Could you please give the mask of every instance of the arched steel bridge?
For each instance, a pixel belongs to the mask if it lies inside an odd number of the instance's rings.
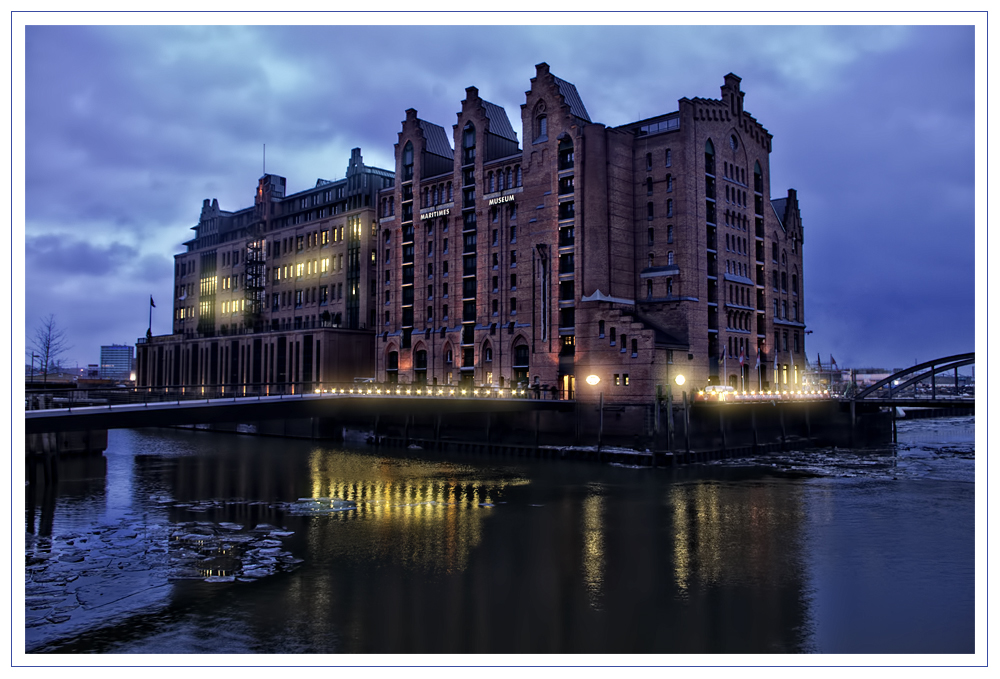
[[[975,352],[944,357],[925,362],[897,372],[854,394],[850,399],[855,403],[872,404],[901,407],[974,407],[975,399],[974,394],[964,394],[959,388],[958,368],[975,364]],[[937,385],[936,375],[954,371],[953,393],[944,393],[943,389]]]

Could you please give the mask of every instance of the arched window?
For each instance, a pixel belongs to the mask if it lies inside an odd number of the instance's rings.
[[[520,164],[515,167],[515,186],[518,187],[522,186],[522,170]]]
[[[547,138],[547,122],[546,111],[544,102],[539,102],[534,111],[534,141],[545,141]]]
[[[491,171],[488,176],[488,192],[492,193],[496,190],[495,185],[495,177],[493,172]]]
[[[558,158],[559,156],[558,166],[559,170],[573,169],[574,165],[574,148],[571,139],[567,136],[560,140]]]
[[[705,143],[705,173],[708,174],[715,175],[715,157],[714,146],[710,138]]]
[[[672,158],[671,149],[666,149],[665,154],[665,167],[670,167],[672,164]]]
[[[485,363],[491,363],[493,360],[493,352],[491,344],[487,341],[483,346],[482,357],[482,361]]]
[[[669,174],[666,177],[666,191],[668,192],[672,192],[673,190],[673,183],[672,176],[673,175]]]
[[[652,297],[653,287],[653,283],[651,279],[650,279],[646,281],[647,293],[647,299],[651,299]]]
[[[671,266],[674,265],[674,252],[672,251],[668,251],[667,256],[667,266]]]
[[[647,202],[647,219],[652,220],[654,216],[654,206],[653,202]]]
[[[463,163],[469,164],[475,161],[476,137],[476,131],[474,125],[469,121],[463,129]]]
[[[527,383],[529,370],[529,346],[523,337],[518,337],[515,341],[513,349],[513,374],[512,378],[515,383]]]
[[[509,189],[513,187],[512,180],[512,169],[507,167],[505,175],[505,187]]]
[[[652,195],[653,191],[653,181],[651,177],[647,177],[646,182],[647,195]]]
[[[763,193],[763,183],[761,165],[760,167],[759,161],[755,161],[754,172],[754,191],[757,193]]]

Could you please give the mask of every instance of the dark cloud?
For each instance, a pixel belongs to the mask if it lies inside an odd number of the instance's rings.
[[[806,228],[804,279],[810,355],[834,353],[842,363],[891,365],[971,347],[974,318],[974,32],[970,26],[230,26],[31,26],[26,29],[25,171],[26,291],[29,324],[38,310],[63,316],[81,338],[73,341],[80,364],[96,360],[99,343],[130,341],[146,332],[149,293],[163,300],[153,319],[154,333],[170,332],[171,258],[190,235],[204,198],[217,198],[224,210],[250,206],[267,144],[267,170],[287,176],[291,193],[343,175],[351,147],[359,146],[368,163],[390,168],[397,134],[408,107],[451,132],[467,86],[477,86],[482,97],[504,107],[519,133],[521,102],[540,61],[577,87],[593,119],[613,126],[674,110],[680,97],[717,97],[726,72],[742,76],[747,108],[775,136],[771,165],[772,196],[797,188]]]

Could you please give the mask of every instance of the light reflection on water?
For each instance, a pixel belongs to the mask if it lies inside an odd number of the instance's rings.
[[[928,651],[963,651],[971,645],[972,533],[952,526],[973,512],[967,494],[975,447],[962,438],[975,427],[969,418],[953,422],[957,437],[943,424],[901,423],[900,445],[889,451],[794,451],[771,458],[665,470],[401,451],[347,450],[308,442],[190,432],[150,431],[111,432],[106,472],[91,465],[82,480],[65,479],[55,500],[30,500],[28,529],[46,525],[52,537],[30,540],[29,556],[45,543],[27,579],[46,572],[71,577],[73,564],[60,559],[82,549],[66,537],[102,523],[125,522],[107,533],[149,525],[148,535],[131,539],[148,553],[181,522],[201,522],[217,534],[271,524],[291,567],[242,582],[160,581],[155,558],[140,582],[111,577],[89,556],[91,583],[108,575],[104,591],[92,584],[87,594],[95,601],[129,586],[157,586],[157,610],[121,611],[97,621],[39,622],[26,630],[29,648],[46,651],[148,652],[649,653]],[[294,509],[321,498],[354,502],[342,511],[302,515]]]

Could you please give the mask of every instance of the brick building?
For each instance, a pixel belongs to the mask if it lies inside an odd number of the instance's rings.
[[[726,75],[719,99],[680,99],[677,111],[616,127],[593,122],[575,86],[552,75],[545,63],[538,65],[521,109],[522,148],[505,111],[468,88],[451,133],[408,110],[395,147],[395,182],[379,194],[375,361],[377,379],[385,382],[555,387],[562,397],[645,403],[683,375],[687,390],[723,382],[744,390],[800,386],[805,364],[801,218],[794,189],[779,199],[770,199],[769,156],[772,136],[744,109],[739,77]],[[591,374],[601,378],[596,387],[583,382]]]
[[[138,386],[202,387],[269,392],[310,390],[319,383],[342,382],[374,375],[375,263],[374,239],[377,195],[394,180],[390,171],[365,166],[359,149],[353,149],[344,180],[318,180],[314,188],[285,196],[286,178],[266,173],[259,181],[253,206],[233,212],[222,211],[216,201],[204,200],[194,238],[186,243],[186,252],[176,255],[172,335],[142,338],[137,345]]]

